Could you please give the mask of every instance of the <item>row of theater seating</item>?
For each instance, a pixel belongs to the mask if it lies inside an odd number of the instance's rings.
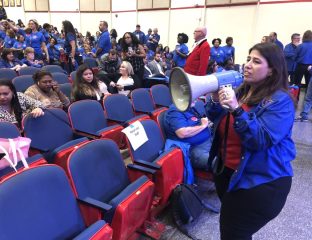
[[[158,126],[155,121],[150,120],[146,116],[142,118],[142,123],[147,134],[149,141],[135,152],[127,141],[134,164],[135,163],[141,166],[133,165],[131,169],[132,174],[128,178],[134,181],[144,175],[146,175],[153,179],[155,184],[155,193],[152,198],[151,204],[148,208],[148,219],[150,220],[155,216],[167,205],[169,196],[174,187],[178,184],[182,182],[183,174],[183,160],[181,151],[178,149],[171,149],[167,152],[159,153],[163,150],[164,144],[164,139]],[[32,138],[32,145],[31,154],[38,152],[43,153],[45,157],[49,162],[57,164],[63,168],[70,177],[71,173],[68,168],[72,154],[79,149],[91,143],[87,138],[79,138],[71,141],[74,137],[74,132],[71,127],[67,116],[65,112],[59,109],[51,109],[46,111],[45,115],[41,118],[34,119],[28,116],[24,118],[23,123],[25,136]],[[131,221],[121,221],[124,217],[121,212],[120,221],[115,222],[111,219],[104,218],[110,223],[114,231],[113,239],[127,239],[124,234],[128,235],[142,225],[146,217],[140,217],[140,221],[130,218]],[[83,126],[92,126],[100,123],[104,116],[103,110],[99,102],[88,100],[73,103],[71,107],[80,104],[93,107],[83,109],[80,118],[86,117],[86,119],[91,118],[92,115],[98,117],[87,124],[83,124]],[[109,176],[98,169],[95,163],[93,171],[90,172],[91,176],[86,177],[86,180],[94,180],[95,182],[84,183],[88,186],[84,191],[91,189],[97,192],[102,186],[98,188],[97,183],[100,176],[96,177],[94,171],[99,173],[102,177]],[[85,210],[83,207],[83,213],[88,226],[104,216],[99,217],[99,213],[104,211],[97,212],[93,210]],[[104,152],[97,155],[99,160],[106,156],[112,156],[112,151],[118,153],[120,157],[114,156],[115,161],[119,158],[122,160],[116,144],[111,141],[105,140],[109,141],[111,146]],[[91,153],[97,152],[93,149],[90,153],[86,153],[86,150],[81,150],[87,165],[91,167]],[[1,137],[15,138],[18,134],[17,128],[14,135],[8,131],[1,130]],[[44,163],[45,161],[37,155],[32,158],[34,164],[29,165],[33,166]],[[109,127],[108,135],[114,135],[114,128],[121,130],[122,126],[117,125]],[[149,224],[149,232],[152,233],[150,225],[155,230],[161,232],[159,225]],[[112,182],[113,177],[105,179],[116,188],[119,183]],[[133,205],[130,209],[134,208],[139,212],[144,212],[141,206]],[[102,197],[97,196],[96,201],[103,201]],[[115,169],[110,169],[108,172],[116,174]],[[138,213],[129,215],[128,211],[127,218],[130,216],[135,217]],[[141,223],[133,227],[132,222]],[[74,117],[70,117],[71,124],[73,121]],[[144,202],[145,206],[148,201],[145,198]],[[77,197],[79,197],[76,188],[75,192]],[[71,115],[71,108],[69,108],[69,115]],[[120,95],[111,95],[112,98]],[[105,134],[96,136],[105,137]],[[87,166],[81,168],[85,171]],[[123,205],[120,209],[126,209]],[[105,149],[103,146],[98,149]],[[149,185],[148,189],[153,188]],[[139,230],[144,231],[142,227]],[[129,104],[129,100],[124,96],[127,100]],[[115,162],[111,164],[115,166]],[[97,108],[101,113],[96,110]]]

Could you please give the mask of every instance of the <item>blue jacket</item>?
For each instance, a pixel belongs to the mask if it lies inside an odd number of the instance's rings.
[[[146,43],[146,40],[144,32],[140,31],[134,31],[133,34],[136,35],[142,45]]]
[[[238,168],[233,174],[230,181],[228,191],[253,188],[258,185],[269,182],[281,177],[289,176],[293,176],[292,166],[290,162],[295,158],[296,154],[295,145],[291,138],[292,129],[294,120],[295,110],[293,102],[288,93],[281,91],[277,91],[271,98],[271,100],[262,102],[251,109],[250,112],[245,112],[240,116],[235,118],[233,127],[240,137],[242,148],[241,160]],[[214,121],[217,127],[218,124],[226,112],[220,105],[209,102],[207,105],[207,114],[208,118]],[[218,138],[217,133],[212,144],[210,159],[213,159],[216,155],[219,147],[217,144]]]
[[[312,41],[306,41],[299,45],[296,50],[296,55],[295,59],[296,63],[303,64],[312,64]]]
[[[282,42],[277,39],[276,39],[274,43],[283,51],[284,47],[282,43]]]
[[[284,55],[286,60],[287,66],[288,73],[289,72],[294,72],[296,67],[295,56],[296,58],[296,52],[297,46],[291,43],[290,43],[286,45],[284,49]]]
[[[177,54],[176,50],[178,50],[182,53],[186,55],[187,55],[189,51],[188,52],[188,48],[187,45],[183,43],[184,44],[178,44],[176,47],[175,51],[173,51],[173,61],[175,64],[175,66],[183,68],[184,67],[186,62],[186,58],[184,58]]]
[[[169,149],[173,147],[177,147],[180,148],[183,154],[184,166],[183,180],[185,184],[193,184],[194,182],[194,174],[193,170],[189,156],[190,145],[188,143],[167,139],[165,143],[165,147],[164,151],[168,151]]]

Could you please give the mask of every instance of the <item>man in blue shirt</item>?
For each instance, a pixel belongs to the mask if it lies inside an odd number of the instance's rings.
[[[103,55],[103,54],[108,53],[112,46],[111,45],[110,39],[110,35],[108,31],[108,23],[105,21],[100,21],[99,28],[99,29],[101,32],[101,34],[98,40],[97,46],[96,49],[96,57],[99,58]]]
[[[284,47],[282,43],[283,42],[280,42],[277,38],[277,33],[275,32],[271,32],[269,36],[272,42],[275,43],[283,52]]]
[[[293,33],[291,37],[291,43],[287,44],[284,49],[284,54],[287,65],[288,75],[289,73],[291,85],[292,84],[294,83],[294,74],[296,66],[295,58],[296,56],[296,51],[297,47],[300,43],[300,34],[296,33]]]
[[[136,26],[136,30],[133,32],[139,40],[142,45],[145,44],[146,40],[145,38],[145,34],[140,30],[140,26],[138,23]]]
[[[210,122],[207,117],[202,116],[200,112],[194,106],[184,112],[179,111],[176,107],[172,104],[169,108],[165,116],[164,123],[166,134],[169,139],[185,142],[190,144],[190,157],[193,168],[202,169],[209,169],[208,162],[209,153],[211,145],[211,136],[209,126]]]

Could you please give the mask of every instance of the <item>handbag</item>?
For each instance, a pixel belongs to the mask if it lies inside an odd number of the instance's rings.
[[[212,164],[212,171],[214,175],[219,175],[223,172],[224,168],[224,164],[226,159],[226,150],[227,146],[226,145],[227,143],[228,131],[230,119],[230,113],[228,112],[226,117],[225,132],[223,140],[223,154],[222,156],[218,155],[213,159]]]
[[[195,220],[199,218],[204,209],[209,210],[215,213],[219,213],[219,210],[209,204],[204,202],[198,194],[197,190],[195,185],[187,184],[179,184],[174,190],[172,194],[172,207],[173,219],[179,230],[186,235],[192,239],[197,240],[197,239],[194,235],[190,233],[189,229],[191,223],[195,222]]]
[[[0,162],[0,169],[3,169],[10,166],[11,167],[17,172],[17,171],[16,167],[19,161],[23,161],[22,162],[25,168],[29,168],[26,158],[28,157],[28,153],[30,146],[31,139],[30,138],[22,137],[18,137],[13,139],[0,138],[0,153],[1,153],[5,154]]]

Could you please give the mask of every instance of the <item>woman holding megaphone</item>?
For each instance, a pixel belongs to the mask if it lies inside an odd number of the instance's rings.
[[[295,145],[291,138],[295,109],[293,99],[288,92],[287,72],[283,53],[275,44],[267,43],[260,43],[252,47],[249,52],[250,60],[245,64],[244,73],[244,82],[235,92],[230,88],[222,88],[216,93],[212,94],[211,100],[207,106],[207,117],[215,122],[216,130],[210,154],[210,159],[215,176],[215,182],[218,195],[221,201],[220,230],[222,240],[252,239],[252,235],[280,213],[286,201],[287,196],[290,191],[293,173],[291,163],[295,156]]]

